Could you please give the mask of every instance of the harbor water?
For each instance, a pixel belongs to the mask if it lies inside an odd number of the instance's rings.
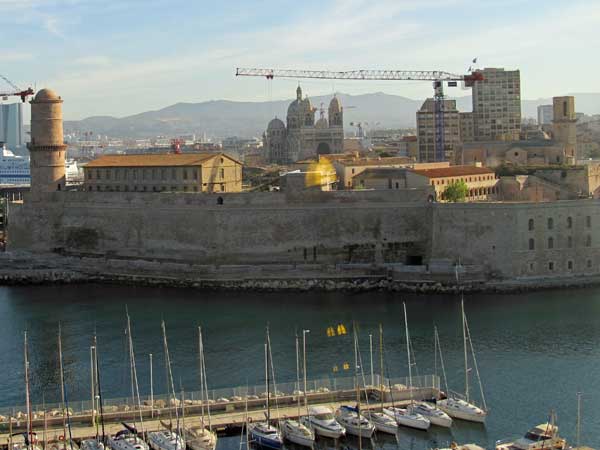
[[[266,325],[270,327],[276,382],[290,382],[296,379],[295,334],[310,329],[307,335],[308,378],[350,376],[353,366],[352,325],[358,328],[363,371],[370,380],[370,338],[372,334],[374,371],[379,372],[378,325],[384,325],[386,371],[394,378],[408,375],[402,302],[406,302],[409,326],[416,363],[412,374],[431,374],[435,373],[433,327],[438,327],[450,389],[464,392],[463,344],[460,317],[460,298],[453,296],[422,296],[382,292],[360,293],[315,293],[204,292],[196,290],[84,285],[72,286],[0,287],[0,407],[24,405],[23,331],[28,329],[32,403],[56,402],[60,396],[57,350],[57,328],[61,322],[68,394],[72,401],[90,399],[90,345],[96,332],[104,398],[130,396],[128,353],[125,338],[125,306],[129,309],[141,393],[149,394],[149,354],[153,354],[154,392],[166,392],[160,320],[165,319],[176,388],[198,391],[197,327],[202,325],[208,380],[211,389],[264,383],[264,342]],[[600,411],[594,406],[600,402],[600,289],[585,289],[501,295],[466,295],[465,306],[490,415],[486,426],[457,421],[451,430],[432,428],[428,433],[402,429],[399,442],[389,437],[378,437],[372,445],[379,448],[424,449],[446,445],[452,441],[477,443],[490,448],[496,440],[524,434],[529,428],[546,421],[551,410],[556,410],[561,434],[574,443],[578,392],[582,392],[582,425],[581,442],[597,448],[600,444]],[[218,449],[237,449],[239,438],[221,438]],[[479,389],[474,370],[470,372],[471,394],[479,401]],[[338,334],[338,325],[344,325],[348,334]]]

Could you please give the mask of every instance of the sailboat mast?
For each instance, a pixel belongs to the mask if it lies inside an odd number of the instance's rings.
[[[304,402],[307,414],[308,416],[308,409],[307,388],[307,368],[306,345],[306,334],[310,332],[310,330],[303,330],[303,370],[304,398]]]
[[[380,389],[380,394],[381,406],[383,410],[384,402],[384,373],[383,350],[383,330],[381,322],[379,325],[379,350],[380,356],[379,354],[380,364],[380,377],[381,377],[379,385]]]
[[[270,363],[269,330],[267,326],[267,341],[265,345],[265,371],[266,375],[267,395],[267,425],[269,425],[271,416],[270,411],[270,378],[269,369]]]
[[[464,298],[461,298],[461,312],[462,322],[463,340],[464,348],[465,378],[465,398],[468,403],[470,397],[469,393],[469,379],[468,370],[469,372],[468,364],[467,341],[466,321],[465,317],[464,306]]]
[[[206,373],[205,354],[204,350],[202,332],[200,328],[201,359],[202,371],[202,376],[204,387],[204,396],[206,403],[206,411],[208,422],[209,431],[212,431],[210,403],[207,401],[209,400],[208,393],[207,377]]]
[[[200,386],[201,396],[201,421],[203,429],[204,427],[204,418],[205,414],[204,405],[205,401],[204,396],[204,389],[203,366],[203,362],[202,364],[203,354],[201,328],[199,325],[198,330],[198,338],[199,360]]]
[[[27,424],[27,447],[33,449],[32,436],[33,438],[32,427],[31,407],[30,402],[29,372],[28,349],[27,332],[25,330],[24,335],[24,355],[25,377],[25,385],[26,402]]]
[[[105,432],[105,428],[103,410],[103,403],[101,387],[100,379],[99,362],[98,355],[97,338],[94,334],[94,345],[96,349],[95,354],[96,381],[97,386],[98,400],[99,409],[102,432],[102,442],[104,443],[106,439]]]
[[[163,341],[165,356],[165,360],[167,375],[167,392],[170,399],[172,393],[175,409],[176,421],[177,433],[180,434],[179,411],[175,392],[169,351],[166,333],[166,326],[164,320],[160,322],[161,324],[163,335]],[[170,414],[170,425],[172,430],[172,408],[169,408]]]
[[[63,363],[62,348],[61,325],[59,321],[58,334],[58,342],[59,364],[60,377],[61,389],[61,398],[62,418],[63,432],[63,436],[66,440],[66,426],[65,395],[65,391],[64,384],[65,386],[64,375]]]
[[[300,417],[300,394],[299,396],[300,388],[300,374],[299,351],[299,338],[297,334],[297,332],[295,338],[296,360],[296,372],[297,378],[296,382],[297,400],[298,417]]]
[[[408,364],[409,382],[409,389],[411,389],[411,400],[412,398],[412,372],[411,361],[410,350],[409,335],[407,319],[407,315],[406,306],[404,302],[403,304],[404,316],[405,326],[405,330],[406,344]]]

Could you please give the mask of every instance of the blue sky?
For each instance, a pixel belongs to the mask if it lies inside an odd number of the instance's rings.
[[[436,69],[454,72],[465,72],[474,56],[482,67],[521,68],[523,98],[530,99],[577,92],[596,92],[600,65],[600,0],[360,0],[306,1],[103,0],[0,0],[0,72],[21,86],[52,87],[65,99],[65,118],[75,119],[95,115],[123,116],[182,102],[195,102],[216,99],[255,101],[292,98],[297,80],[235,79],[235,67],[266,67],[344,70],[351,69]],[[337,91],[356,94],[380,91],[420,99],[432,94],[429,83],[383,82],[339,82],[307,80],[301,82],[306,94],[314,96]],[[458,89],[448,93],[458,96],[469,93]]]

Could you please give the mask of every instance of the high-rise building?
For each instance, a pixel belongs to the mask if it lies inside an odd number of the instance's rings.
[[[425,101],[420,109],[416,114],[417,124],[417,133],[419,148],[419,162],[435,162],[440,160],[436,156],[436,134],[437,116],[435,113],[435,104],[434,99],[430,98]],[[460,134],[460,117],[457,109],[455,100],[444,100],[443,116],[444,140],[444,152],[443,161],[453,161],[455,152],[461,141]]]
[[[553,97],[553,120],[552,131],[554,140],[564,145],[564,151],[565,161],[569,164],[576,164],[577,160],[577,137],[576,124],[577,120],[575,110],[575,100],[573,96],[566,96],[562,97]]]
[[[8,148],[14,150],[18,150],[25,145],[25,137],[23,119],[22,103],[13,103],[0,105],[0,142],[5,142]]]
[[[521,122],[520,70],[508,71],[501,68],[486,68],[478,71],[483,76],[483,80],[475,82],[472,89],[473,118],[475,141],[494,141],[503,140],[507,141],[518,140],[520,136]]]
[[[537,108],[537,123],[539,126],[552,124],[553,118],[553,105],[539,105]]]

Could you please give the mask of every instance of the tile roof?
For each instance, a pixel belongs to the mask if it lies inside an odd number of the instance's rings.
[[[473,175],[492,174],[495,172],[487,167],[469,166],[448,166],[450,167],[416,170],[412,170],[413,173],[431,178],[440,178],[462,176]]]
[[[102,156],[86,164],[85,167],[153,167],[176,166],[191,166],[200,165],[204,162],[218,156],[225,157],[233,161],[233,159],[222,153],[190,153],[176,154],[170,153],[168,154],[143,154],[121,155],[108,155]]]

